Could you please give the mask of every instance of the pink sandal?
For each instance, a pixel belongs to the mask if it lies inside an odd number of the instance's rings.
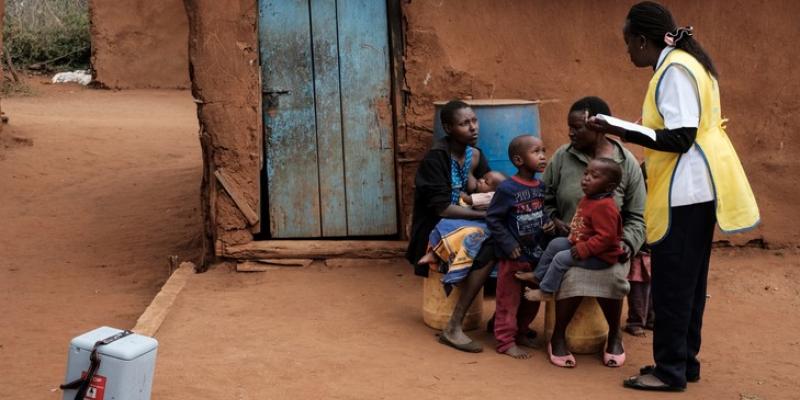
[[[564,368],[574,368],[576,365],[576,361],[573,355],[569,354],[564,356],[557,356],[553,355],[552,350],[552,346],[548,341],[548,353],[550,362],[554,365]]]
[[[604,365],[611,368],[617,368],[623,366],[626,359],[626,355],[623,349],[623,353],[618,355],[611,354],[604,351],[603,360]]]

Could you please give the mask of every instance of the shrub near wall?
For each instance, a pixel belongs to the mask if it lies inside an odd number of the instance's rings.
[[[44,63],[65,68],[88,68],[91,49],[90,40],[88,0],[7,0],[5,6],[4,31],[5,42],[4,49],[8,51],[16,66],[26,67],[36,64]]]

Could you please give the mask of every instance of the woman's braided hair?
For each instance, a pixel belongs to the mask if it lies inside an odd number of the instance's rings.
[[[718,73],[711,58],[693,37],[693,27],[678,27],[668,9],[660,4],[649,1],[645,1],[632,6],[627,16],[629,32],[634,35],[641,35],[661,48],[670,45],[685,51],[695,57],[713,77],[718,78]]]
[[[440,119],[443,125],[454,125],[455,114],[458,110],[471,107],[466,103],[459,100],[451,100],[442,107],[440,111]]]
[[[603,114],[611,116],[611,111],[607,103],[601,98],[594,96],[588,96],[578,100],[570,107],[569,112],[570,113],[577,111],[587,111],[589,118],[598,114]]]

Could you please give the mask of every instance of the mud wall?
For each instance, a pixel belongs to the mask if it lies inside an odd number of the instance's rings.
[[[107,87],[118,89],[143,88],[189,88],[189,83],[187,38],[188,40],[188,20],[181,0],[91,0],[90,5],[92,53],[92,65],[95,72],[94,80]]]
[[[0,21],[4,21],[5,4],[5,0],[0,0]],[[3,40],[3,33],[0,29],[0,56],[5,57],[4,51]],[[0,68],[0,81],[4,80],[3,73],[4,68]],[[0,133],[1,133],[5,124],[4,122],[0,122]],[[0,105],[0,115],[2,115],[2,108]]]
[[[193,96],[198,104],[198,116],[200,123],[200,135],[204,161],[203,203],[206,225],[206,245],[211,246],[219,240],[229,245],[252,241],[251,227],[214,175],[221,168],[230,179],[230,188],[242,198],[252,210],[259,210],[259,183],[261,164],[261,142],[262,135],[259,67],[257,37],[257,7],[255,1],[241,0],[221,2],[214,0],[185,0],[186,12],[190,22],[189,54]]]
[[[635,68],[628,60],[621,33],[623,21],[631,2],[598,5],[591,1],[440,0],[402,2],[405,44],[403,51],[405,75],[397,132],[397,156],[400,186],[401,222],[404,226],[410,213],[415,167],[431,142],[433,101],[463,97],[541,99],[542,134],[551,151],[567,141],[566,112],[574,100],[585,95],[598,95],[608,100],[615,115],[636,120],[640,114],[641,104],[652,70]],[[759,238],[775,246],[800,244],[800,232],[794,226],[800,214],[793,200],[800,194],[798,179],[792,172],[798,170],[800,141],[791,137],[790,115],[799,109],[800,76],[791,68],[800,62],[800,55],[787,48],[800,12],[800,3],[777,1],[767,6],[755,1],[708,0],[701,5],[687,0],[666,1],[681,25],[694,24],[697,37],[713,57],[719,70],[724,115],[729,118],[728,131],[740,154],[762,210],[762,226],[744,235],[718,237],[739,244]],[[258,210],[261,131],[256,2],[240,0],[222,5],[210,0],[185,0],[191,28],[190,53],[193,87],[198,106],[205,161],[204,199],[208,238],[231,244],[252,241],[251,226],[212,177],[220,167],[232,174],[235,186],[253,210]]]
[[[542,132],[549,150],[567,142],[566,114],[573,101],[585,95],[598,95],[607,100],[616,115],[636,120],[652,70],[635,68],[629,61],[621,33],[625,16],[632,2],[603,2],[601,7],[594,1],[441,0],[436,2],[412,1],[405,4],[406,32],[406,81],[410,94],[406,136],[400,146],[409,158],[419,158],[429,143],[433,101],[467,96],[482,97],[538,99],[549,101],[541,106]],[[772,2],[716,0],[703,1],[674,0],[665,2],[680,25],[693,25],[698,39],[712,56],[719,71],[724,116],[730,119],[727,130],[742,159],[759,203],[762,215],[761,228],[744,235],[717,237],[738,242],[761,238],[774,245],[799,244],[800,232],[796,227],[800,211],[794,201],[800,193],[797,175],[800,142],[795,135],[791,117],[800,109],[800,74],[794,66],[800,62],[800,55],[788,47],[787,39],[796,37],[796,22],[800,16],[800,3],[789,1]],[[407,178],[413,176],[414,165],[402,171]],[[409,199],[413,188],[405,186],[403,195]]]

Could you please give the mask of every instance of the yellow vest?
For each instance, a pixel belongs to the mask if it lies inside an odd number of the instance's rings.
[[[670,65],[675,64],[681,65],[694,77],[698,90],[700,106],[700,119],[695,143],[708,165],[715,195],[717,221],[722,231],[731,233],[753,228],[760,220],[758,208],[752,191],[739,159],[724,129],[721,114],[719,92],[717,82],[693,56],[683,50],[675,49],[668,53],[650,81],[648,91],[644,101],[642,120],[643,125],[656,130],[665,128],[664,121],[657,107],[656,99],[659,83],[663,74]],[[678,161],[682,154],[645,149],[645,162],[647,173],[647,196],[645,212],[645,220],[647,228],[647,243],[652,244],[657,243],[665,237],[670,227],[670,194],[675,171]]]

